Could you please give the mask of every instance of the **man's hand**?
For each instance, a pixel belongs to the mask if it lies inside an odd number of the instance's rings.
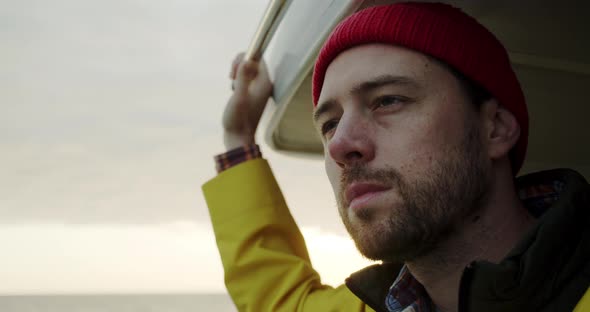
[[[255,134],[261,115],[268,100],[272,93],[272,85],[264,62],[258,62],[250,60],[244,60],[244,53],[240,53],[233,62],[230,77],[233,81],[232,88],[235,90],[228,102],[223,115],[224,139],[224,143],[227,151],[244,145],[255,143]]]

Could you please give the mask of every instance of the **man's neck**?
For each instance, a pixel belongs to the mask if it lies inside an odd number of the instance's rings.
[[[432,252],[415,260],[405,263],[412,274],[425,288],[427,292],[440,311],[445,312],[454,312],[458,310],[458,296],[460,280],[464,269],[471,261],[484,260],[494,263],[499,263],[510,251],[521,238],[524,233],[535,221],[528,213],[517,197],[512,185],[503,184],[492,187],[493,191],[490,195],[486,204],[474,214],[465,219],[456,232],[443,242]]]

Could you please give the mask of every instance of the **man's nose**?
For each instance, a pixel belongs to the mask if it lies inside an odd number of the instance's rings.
[[[365,163],[371,161],[375,155],[375,149],[371,124],[367,117],[365,117],[360,114],[354,114],[343,114],[339,122],[335,132],[328,144],[328,149],[330,157],[342,168],[349,166],[355,163]]]

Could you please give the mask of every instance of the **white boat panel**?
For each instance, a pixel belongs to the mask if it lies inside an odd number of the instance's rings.
[[[590,104],[586,93],[590,86],[590,42],[588,34],[590,27],[590,2],[580,1],[517,1],[466,0],[462,1],[444,1],[459,7],[476,18],[496,35],[507,48],[526,97],[530,115],[530,130],[529,149],[522,173],[548,168],[561,167],[575,168],[590,178]],[[338,21],[360,8],[394,1],[322,1],[299,0],[291,2],[265,54],[275,86],[274,98],[277,105],[270,105],[271,117],[266,124],[266,140],[275,150],[302,155],[322,155],[323,149],[311,122],[312,105],[311,94],[311,70],[321,44]]]

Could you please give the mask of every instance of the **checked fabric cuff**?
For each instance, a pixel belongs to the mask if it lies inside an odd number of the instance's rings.
[[[217,172],[219,173],[230,168],[248,160],[259,158],[263,157],[262,156],[259,146],[256,144],[251,144],[233,149],[225,153],[215,156],[216,168]]]

